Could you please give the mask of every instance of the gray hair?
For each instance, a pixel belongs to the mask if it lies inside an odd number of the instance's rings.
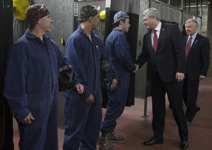
[[[155,8],[150,8],[148,9],[143,12],[143,16],[147,15],[150,19],[151,18],[155,16],[158,21],[160,21],[160,15],[159,11]]]
[[[188,19],[186,22],[186,24],[190,22],[192,22],[194,27],[198,27],[198,22],[194,19]]]

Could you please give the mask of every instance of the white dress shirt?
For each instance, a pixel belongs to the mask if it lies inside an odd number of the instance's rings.
[[[193,36],[192,34],[191,45],[191,47],[196,37],[197,33],[197,31]],[[188,36],[187,43],[190,38],[190,36]]]
[[[160,32],[162,24],[161,25],[161,21],[156,28],[154,29],[158,31],[156,31],[157,39],[159,39]],[[153,31],[155,30],[152,30],[151,35],[151,37],[152,47],[153,45],[154,32]]]

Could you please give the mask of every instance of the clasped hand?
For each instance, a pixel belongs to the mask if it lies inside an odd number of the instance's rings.
[[[139,65],[137,64],[135,64],[136,68],[132,73],[136,73],[138,71],[139,67]]]

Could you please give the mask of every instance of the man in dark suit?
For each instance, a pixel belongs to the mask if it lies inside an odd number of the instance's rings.
[[[210,62],[210,50],[209,39],[197,33],[198,23],[195,19],[190,19],[186,21],[186,23],[185,28],[188,35],[188,36],[184,37],[183,40],[185,48],[186,54],[186,70],[184,82],[183,87],[183,99],[185,104],[187,108],[186,113],[186,120],[187,126],[189,126],[193,120],[193,118],[196,114],[196,112],[200,110],[200,107],[196,105],[197,97],[198,93],[199,81],[205,79],[206,77]]]
[[[188,146],[188,132],[183,108],[182,95],[182,85],[181,81],[184,79],[185,65],[185,53],[181,33],[176,25],[165,24],[160,22],[160,15],[157,9],[153,8],[149,8],[143,12],[143,24],[146,25],[147,29],[150,29],[148,33],[144,35],[143,46],[141,54],[138,58],[137,63],[139,67],[143,66],[146,61],[150,60],[151,67],[152,93],[153,115],[153,119],[152,124],[154,135],[150,140],[144,142],[143,144],[146,145],[163,144],[163,136],[165,121],[165,110],[166,112],[165,103],[165,95],[167,91],[167,93],[173,113],[174,118],[177,124],[179,129],[179,133],[181,140],[180,147],[185,150]]]

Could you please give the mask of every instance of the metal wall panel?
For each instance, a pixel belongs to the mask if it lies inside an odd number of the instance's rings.
[[[110,9],[116,11],[123,11],[133,13],[139,14],[140,2],[140,0],[106,0],[106,3],[111,3],[110,5]]]
[[[147,62],[144,66],[139,69],[136,73],[135,93],[135,97],[140,98],[144,98],[148,95],[150,86],[148,82],[147,83],[148,73],[148,67]],[[143,44],[143,37],[147,32],[149,30],[147,30],[145,25],[143,25],[143,14],[142,16],[143,11],[149,8],[149,1],[144,0],[140,0],[140,2],[139,7],[140,5],[139,14],[139,21],[138,36],[137,55],[136,53],[137,58],[140,54],[142,50]]]
[[[129,10],[129,0],[125,0],[125,9],[123,9],[127,12],[131,12]]]
[[[179,28],[182,33],[183,29],[183,25],[182,27],[183,23],[183,19],[182,12],[178,10],[179,22]]]
[[[199,17],[194,18],[196,19],[198,23],[198,27],[197,31],[200,35],[201,33],[201,29],[202,25],[201,22],[202,24],[202,19]]]
[[[168,4],[157,2],[153,0],[150,0],[150,7],[154,7],[157,8],[160,13],[161,17],[161,19],[167,22],[173,23],[177,23],[180,30],[184,34],[185,34],[185,30],[184,27],[186,20],[191,19],[196,19],[198,22],[200,27],[198,29],[198,33],[201,33],[201,27],[202,22],[200,18],[186,11],[182,11],[180,10],[180,6],[176,7],[168,5]],[[195,9],[196,11],[196,7],[192,7],[191,10]]]
[[[161,19],[166,21],[167,22],[179,24],[180,20],[179,15],[179,10],[175,8],[171,7],[167,6],[169,5],[161,4],[157,4],[156,2],[154,3],[153,3],[159,11],[161,16]]]
[[[16,17],[13,17],[14,21],[13,19],[13,41],[16,42],[22,35],[23,37],[23,35],[28,27],[28,23],[27,20],[21,21],[14,18]]]
[[[194,17],[194,16],[187,12],[183,12],[183,24],[185,24],[185,22],[189,19],[193,19]]]
[[[111,0],[111,4],[110,9],[116,11],[122,11],[120,10],[128,12],[128,7],[126,7],[125,2],[126,4],[127,0]]]
[[[140,6],[140,0],[129,0],[129,12],[137,14],[139,14]]]

